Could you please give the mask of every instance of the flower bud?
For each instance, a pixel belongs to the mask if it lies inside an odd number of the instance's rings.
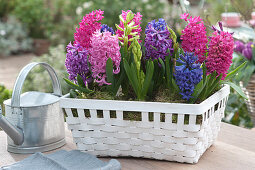
[[[119,25],[115,24],[116,28],[121,31],[124,31],[123,28],[122,29]]]
[[[130,11],[131,12],[128,12],[126,19],[127,24],[128,23],[134,18],[134,14]]]

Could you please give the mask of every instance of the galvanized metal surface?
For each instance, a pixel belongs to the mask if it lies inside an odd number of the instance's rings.
[[[30,63],[22,69],[15,83],[11,101],[10,99],[4,102],[5,106],[6,114],[6,119],[1,119],[6,131],[9,137],[7,138],[8,144],[7,150],[11,152],[18,153],[27,153],[42,152],[51,150],[62,146],[65,144],[64,121],[64,116],[62,111],[59,106],[59,97],[62,96],[60,84],[56,74],[52,67],[45,63]],[[37,65],[43,66],[48,72],[52,80],[53,89],[54,93],[53,94],[37,92],[28,92],[21,95],[22,87],[25,80],[29,72]]]
[[[9,133],[10,138],[12,138],[15,142],[15,144],[20,145],[18,144],[22,144],[24,139],[23,135],[23,131],[17,127],[12,125],[2,114],[2,110],[0,105],[0,126],[8,135]]]

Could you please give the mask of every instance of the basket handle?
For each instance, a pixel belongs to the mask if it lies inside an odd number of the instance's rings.
[[[56,73],[52,67],[48,64],[46,63],[42,63],[32,62],[24,67],[20,72],[16,80],[13,91],[12,95],[11,104],[12,107],[20,107],[20,95],[22,90],[23,84],[28,74],[35,66],[40,65],[44,67],[46,69],[50,76],[52,81],[54,95],[61,96],[62,96],[62,93],[60,83]]]

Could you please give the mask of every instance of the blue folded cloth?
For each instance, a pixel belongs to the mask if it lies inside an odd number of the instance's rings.
[[[21,161],[8,166],[1,167],[0,170],[100,170],[120,170],[121,166],[119,162],[115,159],[111,159],[109,162],[105,162],[100,160],[94,156],[92,155],[75,150],[69,151],[61,150],[51,154],[43,154],[39,152],[32,155],[25,159]]]

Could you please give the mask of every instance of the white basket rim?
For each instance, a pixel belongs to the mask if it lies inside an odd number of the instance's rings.
[[[108,109],[109,110],[135,111],[144,112],[157,112],[168,113],[189,114],[193,114],[198,115],[202,114],[208,110],[208,109],[216,104],[228,95],[229,95],[230,91],[230,86],[228,85],[224,85],[221,89],[202,102],[198,104],[177,103],[157,102],[134,101],[109,100],[91,99],[79,99],[69,98],[69,94],[64,95],[60,99],[60,107],[63,108],[89,109],[104,110]]]

